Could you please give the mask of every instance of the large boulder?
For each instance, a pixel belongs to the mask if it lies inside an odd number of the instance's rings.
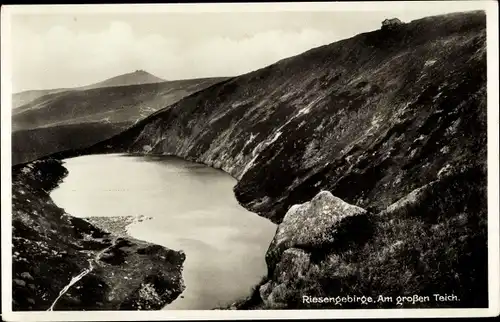
[[[282,222],[278,227],[274,238],[266,254],[266,259],[270,273],[272,272],[276,263],[280,261],[281,256],[285,250],[292,248],[297,248],[312,252],[318,251],[325,248],[333,249],[340,248],[357,239],[356,235],[360,233],[364,234],[368,225],[368,212],[362,208],[347,203],[339,198],[334,196],[328,191],[321,191],[311,201],[301,204],[292,206],[286,214]]]
[[[259,288],[259,294],[265,307],[277,309],[288,307],[300,299],[306,285],[316,287],[310,283],[310,275],[315,273],[319,268],[318,264],[321,260],[321,256],[326,256],[330,253],[342,252],[346,247],[352,247],[352,243],[368,236],[366,228],[370,226],[368,212],[364,209],[345,202],[339,198],[334,196],[328,191],[320,191],[311,201],[293,206],[289,209],[280,225],[266,255],[269,272],[269,280]]]

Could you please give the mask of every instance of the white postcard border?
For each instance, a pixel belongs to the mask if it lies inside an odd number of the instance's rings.
[[[500,273],[499,268],[499,154],[498,43],[498,5],[496,1],[453,1],[383,2],[318,2],[302,3],[190,4],[166,4],[46,5],[2,6],[1,19],[1,91],[2,95],[1,126],[1,175],[2,289],[2,318],[7,321],[81,321],[98,320],[117,321],[150,320],[202,320],[225,319],[304,319],[344,318],[447,317],[466,317],[497,316],[499,312]],[[336,309],[322,310],[254,310],[250,311],[236,310],[167,311],[96,311],[74,312],[12,312],[12,278],[11,183],[11,95],[12,91],[10,57],[11,38],[10,27],[10,17],[15,14],[31,14],[80,13],[135,13],[166,12],[236,12],[296,11],[390,11],[395,14],[402,10],[417,10],[427,5],[448,7],[453,6],[457,11],[485,10],[487,14],[487,59],[488,141],[488,235],[489,265],[488,269],[489,291],[489,308],[481,309],[375,309],[341,310]]]

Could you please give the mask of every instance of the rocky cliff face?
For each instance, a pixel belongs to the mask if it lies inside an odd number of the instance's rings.
[[[79,153],[115,152],[122,151],[152,154],[172,154],[225,170],[239,180],[234,190],[237,198],[246,208],[281,225],[268,253],[269,274],[267,283],[260,287],[260,307],[296,308],[305,306],[300,295],[329,296],[347,294],[374,295],[375,291],[388,296],[442,293],[460,294],[460,301],[419,303],[411,307],[466,307],[487,305],[486,198],[486,34],[484,12],[468,12],[420,19],[392,29],[377,30],[308,51],[254,72],[230,79],[183,99],[166,110],[159,111],[118,136]],[[397,307],[396,302],[378,306]]]
[[[127,237],[116,236],[93,225],[86,220],[70,216],[52,202],[47,192],[54,188],[67,172],[60,162],[53,160],[40,160],[14,170],[13,182],[13,310],[74,310],[159,309],[174,300],[185,289],[181,273],[185,254]],[[72,278],[82,277],[76,284],[66,289]]]

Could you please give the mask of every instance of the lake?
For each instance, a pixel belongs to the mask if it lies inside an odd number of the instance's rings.
[[[265,261],[265,253],[275,233],[276,225],[266,219],[246,210],[236,200],[232,190],[237,181],[222,171],[174,157],[133,156],[117,154],[78,156],[64,160],[69,173],[59,187],[52,191],[51,196],[56,204],[75,217],[108,216],[145,216],[153,219],[131,224],[128,228],[129,234],[135,238],[186,252],[183,273],[186,290],[172,303],[164,308],[177,310],[208,309],[229,304],[250,294],[251,290],[267,272]]]

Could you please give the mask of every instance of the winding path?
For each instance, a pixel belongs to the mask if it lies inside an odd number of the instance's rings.
[[[89,267],[85,269],[79,274],[78,275],[73,277],[70,281],[60,292],[58,296],[47,311],[53,311],[53,309],[58,300],[75,284],[92,271],[94,267],[93,262],[97,263],[102,255],[102,254],[108,250],[116,244],[116,238],[112,240],[112,244],[109,246],[100,251],[95,255],[93,259],[89,259],[88,261],[89,263]]]

